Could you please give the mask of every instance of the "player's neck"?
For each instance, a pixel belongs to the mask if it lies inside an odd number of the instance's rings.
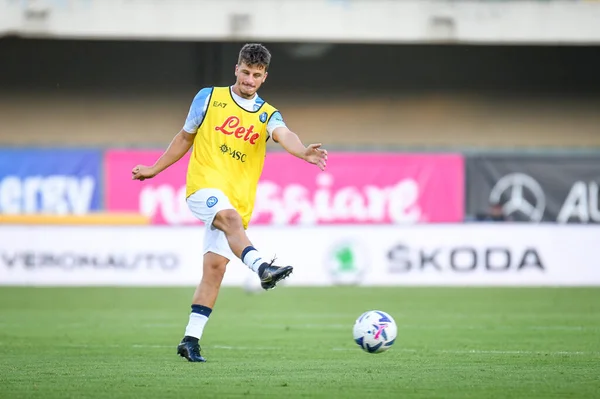
[[[233,91],[231,92],[240,98],[247,100],[251,100],[255,98],[257,95],[257,93],[254,93],[254,95],[250,97],[243,96],[237,84],[234,85],[230,86],[230,90]]]

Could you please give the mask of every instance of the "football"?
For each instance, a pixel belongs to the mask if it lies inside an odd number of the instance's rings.
[[[369,353],[380,353],[388,350],[394,344],[397,334],[397,326],[393,318],[388,314],[382,311],[373,310],[363,313],[356,321],[353,328],[353,336],[356,343],[365,351]]]

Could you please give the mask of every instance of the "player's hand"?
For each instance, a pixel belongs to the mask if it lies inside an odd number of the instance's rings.
[[[134,180],[138,180],[143,181],[143,180],[152,178],[157,174],[152,167],[150,167],[142,165],[138,165],[132,169],[132,179]]]
[[[317,165],[323,172],[326,168],[327,158],[327,151],[319,147],[323,144],[319,143],[317,144],[311,144],[305,149],[304,159],[308,162],[312,164]]]

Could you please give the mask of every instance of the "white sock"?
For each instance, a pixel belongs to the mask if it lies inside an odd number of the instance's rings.
[[[194,337],[200,339],[202,336],[204,328],[208,320],[207,316],[196,313],[190,313],[189,320],[188,324],[185,331],[185,336],[189,336]]]
[[[262,255],[256,250],[252,250],[245,254],[243,261],[250,269],[256,273],[258,272],[258,269],[261,264],[264,263]]]

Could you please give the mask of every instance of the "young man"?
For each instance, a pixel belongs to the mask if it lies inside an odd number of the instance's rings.
[[[252,214],[257,186],[262,170],[266,153],[266,142],[270,136],[291,154],[325,170],[328,152],[320,148],[322,144],[303,145],[297,135],[287,128],[279,111],[258,96],[257,91],[266,79],[271,56],[268,50],[260,44],[246,44],[241,49],[235,70],[236,82],[232,87],[212,87],[201,89],[192,102],[184,127],[175,137],[168,148],[153,166],[138,165],[132,169],[132,179],[141,181],[154,177],[184,156],[193,147],[188,167],[186,189],[187,203],[192,213],[206,225],[203,249],[203,277],[193,296],[192,309],[184,337],[177,349],[178,354],[192,362],[205,362],[200,353],[199,341],[215,303],[224,274],[232,253],[239,258],[252,270],[257,273],[264,289],[274,288],[277,283],[291,274],[292,266],[278,267],[269,262],[252,245],[245,232]]]

